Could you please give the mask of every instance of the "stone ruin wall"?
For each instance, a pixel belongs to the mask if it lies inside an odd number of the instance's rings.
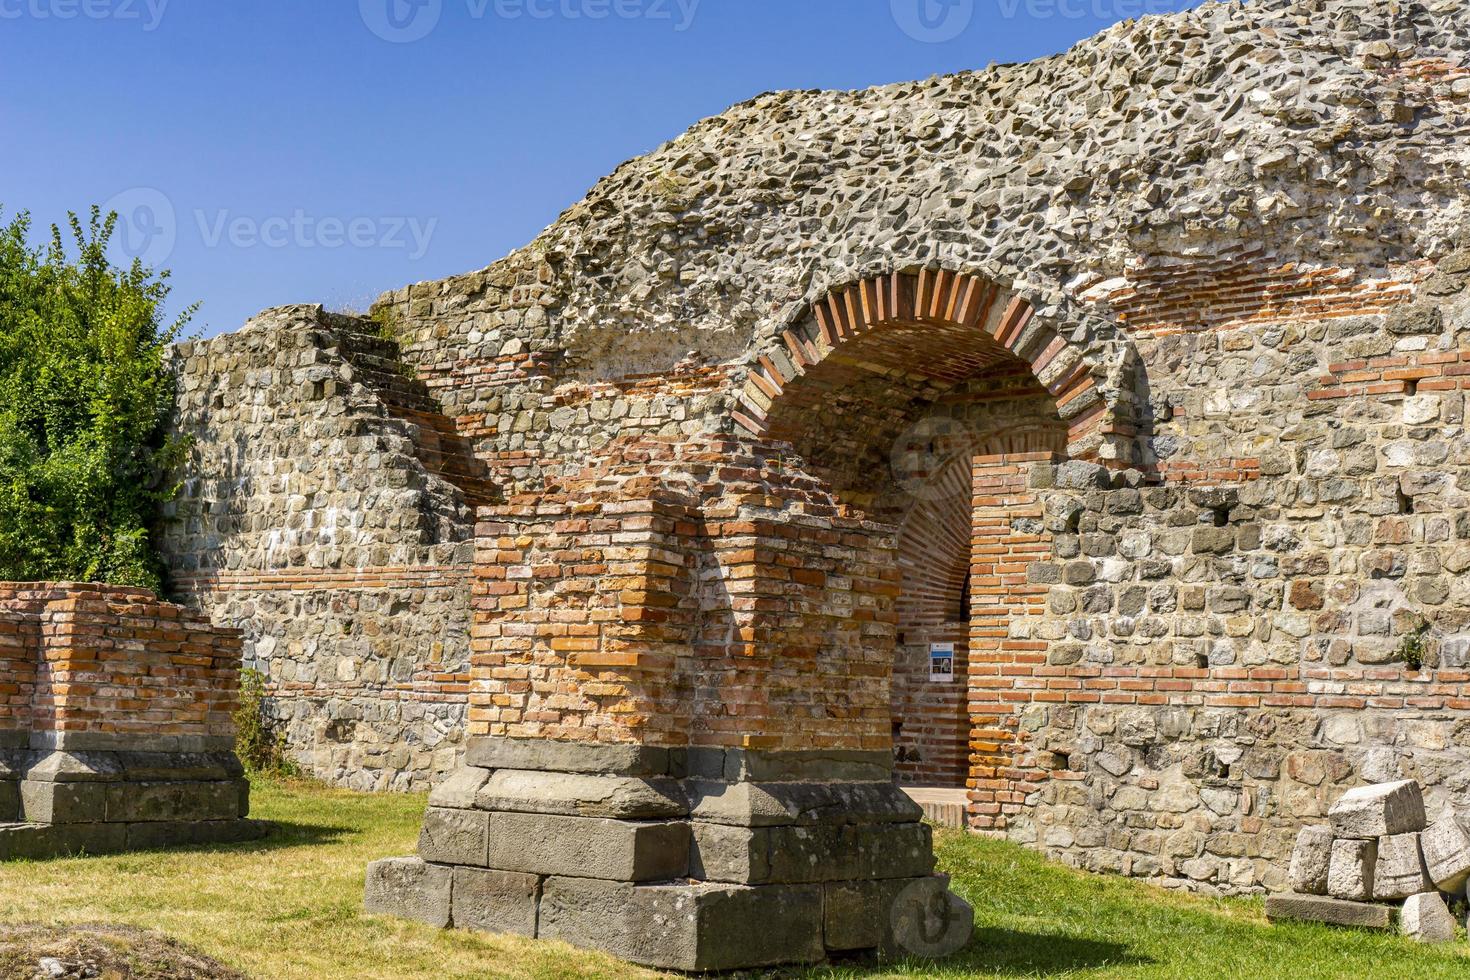
[[[374,327],[306,309],[276,312],[241,333],[181,349],[184,428],[199,437],[200,468],[169,535],[180,590],[246,634],[254,662],[267,669],[295,751],[321,776],[358,787],[414,787],[451,768],[466,716],[474,504],[568,492],[658,446],[726,441],[802,473],[893,533],[897,702],[920,703],[896,737],[915,779],[934,775],[959,709],[954,689],[935,695],[919,676],[926,643],[956,635],[966,656],[970,819],[1079,865],[1229,891],[1279,886],[1292,835],[1348,783],[1398,774],[1422,780],[1432,799],[1462,797],[1465,570],[1463,379],[1470,375],[1466,279],[1470,21],[1462,4],[1269,1],[1122,24],[1054,59],[854,93],[774,93],[736,107],[611,175],[527,248],[480,272],[391,292],[374,309],[398,341],[376,355],[411,365],[400,386],[353,346]],[[930,332],[862,331],[863,286],[897,273],[925,308],[907,311]],[[991,286],[985,332],[1012,345],[970,345],[957,333],[960,272]],[[954,470],[928,466],[935,444],[960,438],[975,456],[968,498],[942,491]],[[944,618],[957,578],[963,532],[970,531],[970,622]],[[1425,667],[1411,672],[1397,653],[1420,620],[1430,623]],[[562,726],[575,706],[554,703],[533,725]],[[935,363],[970,365],[977,378],[946,379]]]

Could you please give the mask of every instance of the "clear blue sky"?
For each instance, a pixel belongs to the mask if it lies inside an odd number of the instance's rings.
[[[697,120],[765,91],[789,88],[857,88],[1054,54],[1119,19],[1194,6],[1194,0],[0,0],[0,203],[8,215],[27,208],[42,228],[91,203],[117,202],[125,217],[130,250],[173,270],[174,300],[203,302],[194,327],[206,335],[234,329],[259,309],[292,301],[362,308],[383,290],[482,267],[529,240],[617,165],[674,137]]]

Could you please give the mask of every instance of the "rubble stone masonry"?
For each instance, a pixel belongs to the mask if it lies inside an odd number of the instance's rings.
[[[1294,834],[1351,784],[1407,777],[1423,783],[1432,814],[1449,799],[1470,803],[1469,448],[1463,410],[1470,369],[1470,8],[1456,0],[1259,0],[1125,22],[1055,58],[861,91],[771,93],[737,106],[617,170],[525,248],[480,271],[385,294],[368,320],[298,306],[267,312],[236,334],[179,347],[180,429],[195,438],[195,467],[165,535],[177,590],[219,623],[241,627],[296,754],[322,777],[368,789],[422,787],[455,768],[468,740],[488,738],[780,753],[860,752],[893,758],[900,780],[967,787],[972,828],[1024,840],[1076,865],[1225,893],[1283,887]],[[930,658],[952,643],[957,682],[935,679]]]

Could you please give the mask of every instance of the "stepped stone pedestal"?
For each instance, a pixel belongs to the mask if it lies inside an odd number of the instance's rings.
[[[0,859],[40,859],[69,854],[99,854],[176,845],[227,842],[262,837],[266,825],[248,820],[249,786],[234,750],[232,714],[237,704],[241,640],[237,631],[217,629],[178,606],[159,602],[151,593],[133,589],[64,583],[0,585],[0,673],[9,683],[0,685]]]
[[[922,811],[891,781],[886,753],[763,753],[739,749],[660,749],[634,745],[588,745],[487,737],[470,744],[465,767],[432,794],[416,857],[382,860],[367,869],[366,904],[368,912],[403,916],[431,924],[556,939],[656,968],[698,972],[820,962],[832,955],[874,950],[896,956],[943,956],[962,948],[972,933],[973,912],[935,872],[930,830],[921,820]]]

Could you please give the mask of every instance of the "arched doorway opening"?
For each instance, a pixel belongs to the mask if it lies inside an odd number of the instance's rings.
[[[981,553],[986,543],[976,529],[977,500],[997,459],[1130,457],[1116,448],[1133,430],[1099,390],[1099,372],[1084,352],[1039,318],[1026,300],[981,277],[938,269],[880,276],[831,292],[758,357],[733,417],[737,430],[790,447],[802,467],[825,483],[852,511],[892,529],[893,560],[900,574],[892,609],[894,644],[890,690],[895,774],[905,784],[960,789],[974,784],[972,746],[981,723],[971,705],[972,597],[1004,588]]]

